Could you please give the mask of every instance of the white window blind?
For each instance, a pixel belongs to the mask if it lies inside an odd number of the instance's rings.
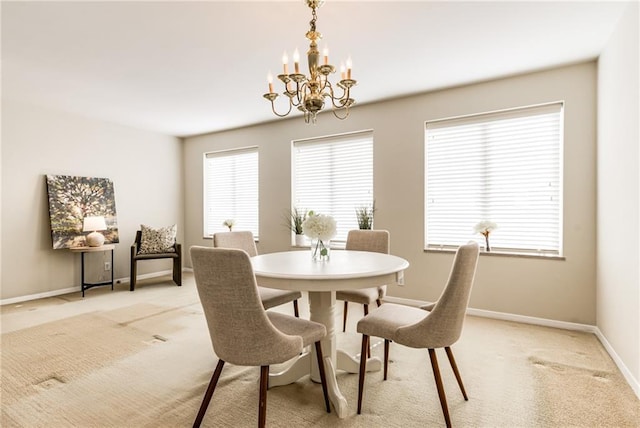
[[[299,209],[333,216],[337,223],[337,234],[333,241],[345,241],[349,230],[358,228],[356,209],[373,205],[373,131],[360,132],[293,142],[294,175],[293,180],[293,205]]]
[[[474,227],[481,219],[496,222],[498,228],[490,234],[491,250],[560,255],[562,251],[562,157],[563,135],[563,103],[550,104],[430,122],[426,122],[425,181],[425,240],[427,248],[439,248],[456,247],[474,238],[484,246],[484,236],[474,233]]]
[[[259,205],[258,182],[258,148],[253,148],[246,149],[209,153],[205,155],[204,235],[208,237],[217,232],[228,231],[227,227],[222,224],[227,219],[234,219],[236,223],[233,230],[252,231],[257,240],[259,229],[259,220],[258,209]]]

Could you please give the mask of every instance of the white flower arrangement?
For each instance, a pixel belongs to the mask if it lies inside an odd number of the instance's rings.
[[[311,246],[312,260],[329,260],[329,251],[330,247],[328,241],[336,235],[337,231],[337,225],[335,219],[328,215],[316,215],[313,211],[309,211],[308,215],[302,224],[303,233],[312,240]]]
[[[334,218],[328,215],[316,214],[312,211],[309,211],[308,216],[302,224],[303,234],[311,239],[317,239],[321,241],[327,241],[334,237],[337,233],[336,222]]]
[[[490,233],[498,227],[496,223],[488,220],[483,220],[476,224],[474,228],[475,233],[482,234],[485,238],[486,247],[486,251],[490,251],[489,238]]]
[[[227,219],[223,222],[223,226],[225,226],[229,228],[229,231],[232,231],[232,229],[235,224],[236,223],[234,219]]]

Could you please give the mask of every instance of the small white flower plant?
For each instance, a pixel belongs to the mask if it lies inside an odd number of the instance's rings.
[[[228,228],[231,232],[233,227],[236,223],[234,219],[227,219],[223,222],[223,226],[229,227]]]
[[[483,220],[475,225],[474,229],[475,233],[478,233],[484,236],[485,240],[485,249],[487,252],[491,252],[489,240],[489,236],[491,232],[497,229],[498,225],[494,222],[487,220]]]

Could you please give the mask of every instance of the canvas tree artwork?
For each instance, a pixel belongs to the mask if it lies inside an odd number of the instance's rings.
[[[86,245],[85,237],[88,232],[83,232],[83,221],[86,216],[103,216],[108,229],[100,232],[105,236],[105,243],[118,243],[119,241],[113,182],[106,178],[83,177],[60,175],[46,175],[50,219],[53,249],[60,249],[77,247]]]

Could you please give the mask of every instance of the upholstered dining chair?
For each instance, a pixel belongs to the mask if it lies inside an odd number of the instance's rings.
[[[389,254],[390,250],[390,235],[388,231],[384,230],[349,230],[345,250],[351,250],[376,252]],[[359,303],[364,305],[364,314],[367,315],[369,306],[376,301],[378,308],[381,304],[381,300],[386,294],[386,285],[382,286],[360,289],[336,291],[336,300],[340,300],[344,301],[343,319],[343,332],[346,332],[346,327],[349,302]]]
[[[384,338],[384,380],[387,379],[389,348],[390,341],[413,348],[427,348],[431,363],[442,409],[447,427],[452,426],[435,351],[436,348],[444,348],[465,401],[468,400],[453,354],[450,348],[460,337],[476,270],[479,252],[478,243],[472,242],[458,248],[447,283],[439,299],[432,305],[427,305],[425,309],[386,303],[377,310],[359,321],[357,325],[357,331],[362,334],[362,356],[368,348],[370,336]],[[360,365],[357,414],[361,412],[367,358],[361,358]]]
[[[196,286],[204,312],[214,352],[219,358],[218,362],[205,394],[193,426],[199,428],[208,407],[225,363],[244,366],[260,366],[260,374],[258,423],[259,427],[264,427],[266,422],[266,408],[269,365],[283,363],[300,354],[306,346],[315,345],[326,410],[330,412],[322,350],[320,341],[326,334],[326,327],[322,324],[270,311],[265,310],[260,301],[255,277],[248,253],[239,249],[212,248],[193,246],[190,250]]]
[[[258,254],[253,234],[251,231],[238,231],[234,232],[221,232],[213,234],[213,246],[217,248],[230,248],[241,249],[245,251],[252,257]],[[295,316],[299,317],[298,301],[302,296],[300,291],[281,290],[257,286],[260,298],[265,309],[269,309],[286,303],[293,302],[294,312]]]

